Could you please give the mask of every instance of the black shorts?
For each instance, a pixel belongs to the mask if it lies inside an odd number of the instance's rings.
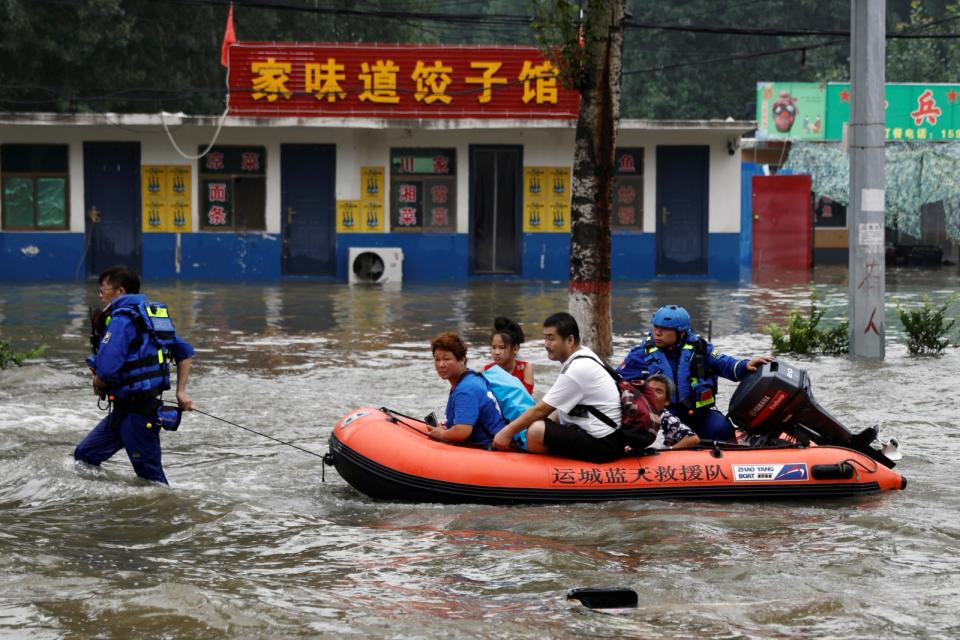
[[[545,421],[544,444],[550,454],[580,460],[598,463],[610,462],[625,456],[624,450],[625,444],[619,430],[601,438],[596,438],[574,424],[561,424],[547,418]]]

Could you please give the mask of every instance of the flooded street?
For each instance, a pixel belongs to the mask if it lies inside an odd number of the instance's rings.
[[[172,488],[147,486],[136,479],[123,451],[98,470],[76,468],[70,452],[101,417],[83,359],[89,352],[87,307],[97,301],[95,283],[0,285],[0,337],[22,350],[41,342],[50,347],[40,360],[0,372],[0,638],[148,637],[152,638],[485,637],[955,638],[960,634],[960,495],[956,492],[960,436],[956,383],[960,349],[938,357],[910,357],[894,305],[946,300],[960,285],[955,266],[938,271],[897,270],[887,273],[887,358],[880,363],[836,357],[785,357],[808,371],[818,402],[854,431],[882,422],[882,436],[898,438],[905,456],[897,468],[908,480],[906,491],[833,502],[757,502],[643,501],[532,507],[376,503],[356,492],[318,458],[200,414],[186,415],[179,431],[163,433],[164,466]],[[443,409],[449,387],[434,372],[428,341],[443,330],[458,330],[467,338],[472,368],[489,362],[488,336],[495,314],[516,318],[529,335],[520,355],[536,364],[537,390],[544,393],[558,373],[538,341],[542,319],[568,305],[565,285],[476,281],[465,287],[407,284],[391,289],[308,282],[266,284],[146,283],[148,298],[168,303],[179,332],[197,348],[189,389],[199,409],[323,455],[334,421],[358,406],[385,406],[416,416]],[[846,270],[818,270],[814,284],[737,284],[669,281],[615,285],[614,297],[615,360],[638,342],[655,307],[673,302],[688,307],[700,332],[712,320],[713,341],[722,352],[745,356],[771,352],[764,326],[807,304],[811,287],[821,296],[826,318],[846,317]],[[570,587],[626,585],[639,592],[639,608],[625,615],[600,615],[564,600]],[[734,385],[721,380],[720,405],[725,409]]]

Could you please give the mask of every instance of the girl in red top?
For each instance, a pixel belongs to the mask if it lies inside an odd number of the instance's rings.
[[[529,393],[533,394],[534,382],[533,364],[517,358],[519,347],[524,341],[524,334],[519,324],[505,317],[496,317],[494,324],[494,331],[491,338],[492,357],[494,361],[484,366],[485,371],[496,364],[520,380]]]

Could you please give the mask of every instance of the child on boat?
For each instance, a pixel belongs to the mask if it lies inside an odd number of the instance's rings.
[[[533,394],[534,384],[533,365],[517,358],[519,347],[524,341],[524,334],[519,324],[507,317],[497,317],[494,322],[494,330],[491,338],[492,362],[484,366],[483,370],[485,371],[497,365],[520,380],[529,393]]]

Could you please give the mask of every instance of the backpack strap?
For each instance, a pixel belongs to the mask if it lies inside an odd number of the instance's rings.
[[[619,384],[621,377],[607,364],[595,358],[585,355],[575,357],[565,366],[561,370],[561,374],[565,373],[568,367],[577,359],[587,359],[597,363],[610,375],[617,387],[617,395],[620,395],[619,388]],[[578,404],[574,409],[579,408],[583,409],[608,426],[616,430],[620,429],[622,425],[619,425],[608,416],[592,405]]]

